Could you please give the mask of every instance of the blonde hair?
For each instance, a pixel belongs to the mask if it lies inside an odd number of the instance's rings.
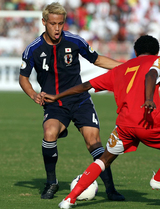
[[[66,18],[67,13],[64,7],[60,4],[57,2],[53,2],[55,3],[52,3],[46,6],[43,11],[42,14],[44,20],[47,21],[48,19],[48,15],[51,14],[64,15],[64,21]]]

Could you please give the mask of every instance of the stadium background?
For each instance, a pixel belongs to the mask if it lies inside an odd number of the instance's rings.
[[[66,139],[58,140],[58,146],[59,158],[57,166],[57,176],[59,181],[60,189],[53,200],[49,200],[45,201],[40,199],[40,195],[44,188],[44,184],[46,180],[41,150],[41,145],[43,133],[42,125],[43,115],[43,108],[32,101],[20,88],[18,82],[19,68],[21,64],[21,54],[25,47],[29,43],[43,31],[41,20],[41,10],[44,4],[41,0],[34,0],[20,1],[16,0],[8,1],[0,0],[0,94],[1,98],[0,105],[0,137],[1,141],[0,152],[0,209],[55,209],[60,201],[69,193],[71,180],[79,174],[81,174],[92,161],[92,159],[85,146],[83,138],[77,131],[72,122],[69,127],[69,134]],[[69,15],[66,26],[69,30],[77,32],[89,41],[95,50],[97,50],[100,54],[104,54],[120,60],[125,60],[133,56],[132,45],[133,41],[143,32],[155,34],[159,40],[159,5],[155,2],[151,3],[149,0],[135,1],[131,1],[127,3],[115,1],[87,1],[81,5],[82,2],[78,0],[60,1],[65,5]],[[117,158],[112,167],[114,181],[117,191],[125,196],[126,201],[108,201],[103,184],[100,178],[97,179],[99,187],[97,197],[92,201],[82,201],[78,202],[77,209],[138,209],[157,209],[160,205],[159,191],[156,190],[152,191],[149,185],[150,179],[154,171],[156,172],[159,167],[159,150],[152,149],[141,144],[136,152],[128,153]],[[108,94],[102,95],[92,94],[92,99],[95,105],[99,117],[101,129],[100,133],[103,146],[105,146],[109,135],[115,126],[116,112],[116,106],[113,94]],[[98,69],[93,70],[94,66],[82,61],[82,78],[86,79],[102,72]],[[110,25],[114,28],[119,27],[115,36],[111,35],[111,29],[108,29],[110,19],[113,20]],[[92,12],[84,17],[80,11],[89,7]],[[125,35],[120,36],[121,22],[124,18],[126,27],[122,27]],[[105,17],[102,17],[101,9],[109,7],[109,14],[104,12]],[[83,18],[86,22],[83,28],[79,23]],[[106,30],[103,38],[97,34],[102,34],[101,28]],[[135,15],[134,24],[130,24],[130,18]],[[127,25],[129,24],[133,32],[128,32]],[[34,74],[31,81],[35,84],[35,76]],[[130,8],[129,12],[121,12],[127,8]],[[148,29],[153,26],[154,31]],[[124,37],[123,41],[118,37]],[[45,3],[50,3],[50,1],[46,0]],[[106,26],[102,27],[104,22]],[[154,9],[150,6],[153,5]]]
[[[68,14],[65,26],[65,30],[68,30],[74,33],[77,33],[88,42],[89,42],[93,49],[99,53],[121,61],[124,61],[134,57],[133,47],[133,43],[141,34],[150,34],[160,40],[160,1],[156,0],[80,0],[72,1],[74,0],[59,0],[59,1],[66,9]],[[21,91],[18,82],[19,69],[21,64],[21,55],[26,46],[33,41],[36,37],[40,35],[44,29],[41,23],[42,11],[45,5],[58,0],[1,0],[0,3],[0,90],[15,91]],[[82,80],[85,81],[89,79],[105,72],[105,69],[98,69],[83,59],[79,58],[82,60]],[[36,76],[33,72],[31,79],[32,85],[38,92],[39,88],[36,82]]]

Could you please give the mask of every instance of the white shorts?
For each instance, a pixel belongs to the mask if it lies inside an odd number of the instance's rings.
[[[109,138],[107,143],[106,146],[108,151],[112,154],[116,155],[123,154],[124,152],[124,148],[123,143],[119,138],[116,128],[118,127],[116,125],[115,127],[111,134],[110,133],[110,138]]]

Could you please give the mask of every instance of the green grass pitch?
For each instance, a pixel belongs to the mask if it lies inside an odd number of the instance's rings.
[[[58,144],[59,158],[57,166],[57,177],[59,181],[60,188],[54,199],[50,200],[40,200],[40,194],[44,188],[45,178],[45,174],[41,151],[41,146],[43,135],[42,125],[43,115],[43,109],[32,101],[29,97],[22,92],[0,92],[0,105],[0,209],[54,209],[58,208],[58,204],[69,192],[71,182],[73,178],[82,173],[93,160],[86,148],[83,138],[71,122],[69,128],[69,133],[67,137],[58,140]],[[104,186],[100,178],[96,179],[99,185],[98,193],[94,200],[90,201],[78,201],[77,209],[129,209],[158,209],[160,206],[160,191],[150,189],[149,182],[152,176],[152,170],[157,171],[160,165],[159,151],[140,144],[136,152],[119,156],[112,164],[112,169],[115,186],[117,190],[125,196],[126,201],[122,202],[112,202],[107,199]],[[109,135],[115,125],[116,113],[116,105],[112,94],[93,94],[92,97],[99,117],[101,129],[100,133],[103,145],[105,146]]]

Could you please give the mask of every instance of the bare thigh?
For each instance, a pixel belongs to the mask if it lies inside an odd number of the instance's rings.
[[[95,149],[101,146],[102,146],[102,145],[99,133],[99,129],[94,127],[91,127],[85,126],[81,128],[80,127],[80,131],[84,138],[87,148],[90,152]]]
[[[56,141],[60,133],[65,130],[66,127],[58,120],[56,119],[50,119],[48,120],[43,124],[44,136],[45,141]]]

